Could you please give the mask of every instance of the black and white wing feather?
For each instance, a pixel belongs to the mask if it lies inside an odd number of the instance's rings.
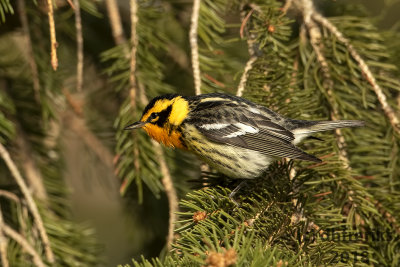
[[[294,137],[293,133],[287,129],[273,121],[270,116],[275,114],[268,110],[269,114],[265,112],[264,108],[261,109],[257,106],[230,100],[226,101],[222,99],[218,101],[215,100],[211,102],[206,101],[198,103],[195,108],[191,113],[187,120],[193,125],[206,137],[211,141],[257,151],[263,154],[274,157],[285,157],[295,159],[299,159],[317,162],[322,161],[314,156],[308,154],[292,144]]]

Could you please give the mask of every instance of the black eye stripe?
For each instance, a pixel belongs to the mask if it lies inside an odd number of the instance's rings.
[[[170,114],[172,110],[172,104],[162,111],[158,113],[158,117],[159,117],[157,121],[155,122],[154,123],[159,126],[162,127],[167,121]]]

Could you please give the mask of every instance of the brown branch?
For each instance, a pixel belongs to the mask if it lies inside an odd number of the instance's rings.
[[[42,240],[47,260],[51,263],[55,262],[54,261],[54,255],[52,249],[51,249],[49,240],[41,217],[39,211],[27,186],[16,165],[11,158],[8,152],[0,142],[0,155],[3,159],[9,169],[11,174],[14,178],[26,200],[29,209],[39,230],[40,235]]]
[[[130,63],[130,80],[129,78],[130,84],[130,88],[131,106],[134,111],[136,107],[137,86],[136,77],[136,55],[138,43],[137,28],[138,21],[138,17],[137,12],[138,8],[136,0],[131,0],[130,3],[131,25],[131,42]]]
[[[201,94],[201,82],[200,65],[199,61],[198,40],[198,24],[201,0],[194,0],[193,3],[192,13],[191,18],[191,23],[189,35],[190,46],[191,48],[192,62],[193,74],[194,80],[195,92],[196,96]]]
[[[35,98],[37,102],[40,102],[40,86],[38,70],[34,55],[32,48],[32,43],[29,30],[29,25],[26,10],[25,4],[24,0],[18,0],[17,2],[19,15],[21,24],[22,26],[23,34],[23,38],[25,38],[26,46],[25,46],[32,75],[32,79]]]
[[[5,267],[9,267],[9,264],[7,256],[8,239],[5,237],[4,230],[4,222],[1,207],[0,205],[0,250],[1,266]]]
[[[365,77],[372,87],[381,105],[384,112],[392,126],[394,130],[398,133],[400,133],[400,121],[396,114],[392,108],[387,101],[387,98],[382,89],[376,81],[375,77],[372,73],[369,67],[350,42],[330,21],[315,11],[312,15],[313,19],[318,22],[324,27],[330,31],[338,40],[344,44],[353,58],[357,63]]]
[[[311,0],[303,0],[301,3],[302,11],[303,15],[304,23],[307,28],[310,39],[310,42],[316,55],[317,60],[321,67],[322,74],[324,78],[323,82],[323,86],[326,90],[328,96],[327,99],[332,109],[330,113],[331,120],[339,120],[339,111],[337,105],[334,100],[333,95],[333,91],[334,83],[331,76],[328,63],[323,52],[322,36],[320,30],[318,26],[312,19],[312,14],[316,12]],[[346,144],[345,139],[340,129],[335,129],[336,140],[339,150],[339,157],[343,164],[346,169],[350,166],[348,157],[346,149]]]
[[[251,56],[249,60],[247,62],[240,80],[236,95],[240,97],[243,95],[243,91],[244,91],[248,76],[249,71],[252,69],[253,65],[257,58],[258,57],[252,56]]]
[[[67,0],[67,2],[71,7],[74,11],[75,10],[75,6],[73,2],[71,1],[73,0]]]
[[[21,246],[22,249],[26,252],[31,255],[34,264],[38,267],[46,267],[38,253],[35,250],[23,236],[7,225],[3,223],[3,232]]]
[[[163,154],[162,148],[159,144],[153,141],[153,143],[156,153],[157,157],[159,158],[160,168],[162,175],[162,182],[168,199],[169,207],[169,226],[167,238],[167,248],[171,250],[172,243],[174,239],[174,225],[177,219],[176,214],[178,210],[178,201],[177,194],[175,190],[173,182],[166,162],[164,152]]]
[[[116,44],[119,45],[125,43],[126,43],[126,38],[125,38],[123,29],[117,1],[115,0],[105,0],[107,10],[110,21],[111,28],[113,37]]]
[[[16,144],[18,148],[20,159],[21,165],[23,169],[32,194],[37,198],[43,201],[47,199],[47,193],[45,187],[43,183],[43,178],[39,169],[34,159],[32,149],[30,144],[27,140],[27,138],[20,128],[21,127],[17,127],[19,133],[18,134],[16,140]]]
[[[247,42],[248,50],[250,57],[245,66],[242,76],[241,76],[236,95],[240,97],[242,96],[245,89],[246,83],[248,78],[248,74],[253,67],[254,64],[257,59],[254,52],[253,45],[254,41],[249,34],[249,32],[246,27],[249,20],[254,11],[259,9],[255,6],[253,6],[251,10],[246,14],[243,11],[241,14],[241,21],[240,34],[241,38],[244,38],[244,33],[246,33],[247,37]]]
[[[288,10],[292,7],[293,1],[294,0],[286,0],[285,4],[284,5],[281,9],[282,13],[285,14],[286,14]]]
[[[82,89],[83,79],[83,62],[84,58],[83,47],[83,40],[82,27],[81,18],[80,5],[79,0],[74,0],[75,20],[76,35],[77,47],[77,74],[76,85],[76,89],[79,93]]]
[[[19,197],[15,194],[11,192],[5,190],[1,190],[0,188],[0,196],[4,197],[17,203],[20,203],[20,201]]]
[[[130,0],[131,29],[131,41],[130,64],[130,74],[129,78],[130,84],[130,93],[129,91],[130,99],[130,106],[133,113],[136,112],[138,89],[136,75],[136,61],[138,41],[137,31],[138,19],[138,5],[136,0]],[[138,140],[136,132],[131,132],[133,140],[133,159],[134,169],[135,173],[139,173],[140,169],[139,154],[138,145],[137,147]]]
[[[51,42],[51,64],[53,68],[53,70],[57,70],[58,66],[57,50],[58,44],[56,40],[56,33],[55,28],[54,15],[53,4],[52,0],[47,0],[48,11],[49,27],[50,36]]]

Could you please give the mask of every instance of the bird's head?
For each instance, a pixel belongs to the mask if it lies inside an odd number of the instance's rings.
[[[151,100],[144,110],[140,120],[125,127],[124,129],[127,130],[142,128],[147,132],[147,134],[157,141],[163,143],[168,146],[181,147],[184,145],[179,144],[178,140],[181,134],[177,132],[177,128],[183,121],[186,118],[189,111],[189,102],[183,97],[176,94],[165,95],[159,96]]]

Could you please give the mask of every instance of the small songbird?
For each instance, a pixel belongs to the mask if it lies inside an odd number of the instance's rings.
[[[175,94],[162,95],[155,98],[146,106],[140,120],[125,127],[126,130],[143,128],[149,136],[166,146],[189,150],[198,156],[213,168],[231,178],[251,179],[259,177],[264,174],[271,163],[278,158],[286,158],[320,162],[320,159],[303,151],[295,145],[315,133],[346,127],[359,127],[364,125],[364,121],[354,120],[324,121],[315,121],[297,120],[286,118],[267,108],[247,100],[243,98],[219,93],[213,93],[194,96],[183,96]]]

